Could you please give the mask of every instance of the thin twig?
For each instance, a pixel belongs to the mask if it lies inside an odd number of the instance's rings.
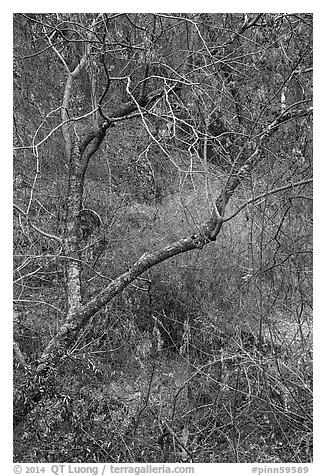
[[[244,204],[240,207],[239,206],[238,210],[228,217],[223,219],[222,220],[223,223],[228,221],[232,219],[236,216],[245,208],[250,204],[268,196],[279,192],[282,191],[302,185],[304,185],[313,182],[313,178],[305,180],[298,182],[289,184],[269,191],[267,191],[249,200]]]

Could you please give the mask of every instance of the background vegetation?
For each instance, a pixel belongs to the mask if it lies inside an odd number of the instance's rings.
[[[14,410],[14,460],[29,462],[312,462],[312,14],[205,14],[14,14]]]

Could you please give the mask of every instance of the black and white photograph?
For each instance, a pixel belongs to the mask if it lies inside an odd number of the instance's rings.
[[[197,463],[256,463],[266,468],[271,464],[296,464],[303,474],[313,459],[313,118],[313,13],[291,12],[283,13],[81,13],[13,13],[13,23],[13,399],[13,460],[15,464],[79,464],[82,473],[97,464],[173,464],[181,472]]]

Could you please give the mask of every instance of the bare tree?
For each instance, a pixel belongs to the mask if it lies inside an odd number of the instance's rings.
[[[24,63],[36,58],[49,63],[48,73],[55,86],[43,102],[36,92],[29,94],[30,106],[41,120],[23,131],[20,115],[16,114],[15,155],[32,153],[36,162],[35,173],[25,203],[15,204],[18,220],[25,220],[25,226],[49,241],[57,244],[57,257],[65,257],[66,308],[64,320],[40,354],[23,391],[17,392],[15,403],[15,422],[20,422],[42,397],[56,366],[94,315],[147,270],[167,259],[192,250],[199,250],[215,242],[224,224],[241,212],[281,192],[296,190],[308,194],[312,180],[308,146],[311,132],[311,19],[309,15],[261,14],[254,15],[186,14],[16,14],[16,99],[24,88]],[[203,221],[195,220],[193,232],[159,249],[146,252],[118,276],[86,300],[82,282],[83,254],[83,200],[89,167],[99,154],[102,145],[110,142],[110,130],[127,121],[138,121],[147,136],[149,148],[154,148],[171,163],[180,180],[200,173],[205,179],[207,214]],[[32,213],[35,202],[33,192],[40,176],[40,158],[54,142],[65,159],[58,162],[68,176],[66,196],[64,200],[64,228],[57,233],[36,223]],[[302,151],[306,147],[306,159],[296,160],[296,170],[287,162],[294,149]],[[25,45],[18,38],[18,28],[28,31]],[[231,203],[240,187],[243,192],[241,204]],[[215,189],[216,180],[212,172],[212,167],[219,172],[219,190]],[[17,278],[20,285],[28,275],[23,273]]]

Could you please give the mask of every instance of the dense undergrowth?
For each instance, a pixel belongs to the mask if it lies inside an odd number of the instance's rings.
[[[18,13],[14,15],[14,232],[14,423],[14,460],[18,462],[211,462],[303,463],[312,461],[312,27],[312,14],[202,14]],[[169,245],[168,254],[158,252]]]
[[[92,462],[171,462],[184,461],[207,462],[309,462],[312,457],[312,406],[311,402],[312,378],[309,332],[305,331],[304,336],[281,334],[283,340],[272,331],[268,338],[256,339],[252,333],[234,328],[234,332],[221,332],[212,316],[204,313],[182,323],[175,318],[171,324],[184,329],[184,333],[171,332],[165,314],[152,314],[167,330],[169,338],[158,353],[155,340],[150,332],[139,330],[135,316],[125,310],[112,308],[96,318],[91,328],[83,334],[53,377],[55,384],[41,405],[36,408],[16,433],[15,457],[16,461],[49,462],[53,461]],[[287,321],[285,326],[294,328],[294,323]],[[172,342],[180,349],[168,349]]]
[[[265,247],[273,231],[272,227],[262,232],[262,218],[256,215],[247,219],[241,214],[225,226],[217,242],[200,251],[176,257],[147,272],[93,318],[51,376],[44,399],[15,430],[14,461],[43,462],[179,462],[308,462],[312,460],[312,370],[311,287],[310,264],[305,254],[295,252],[297,241],[292,232],[291,240],[283,239],[282,253],[292,256],[277,267],[274,259],[280,259],[272,245]],[[85,242],[83,276],[85,300],[95,295],[104,283],[115,277],[144,252],[164,245],[188,232],[203,216],[206,206],[201,182],[188,189],[182,202],[176,189],[156,203],[126,199],[117,192],[108,195],[105,183],[89,181],[84,206],[93,208],[103,220],[103,227]],[[15,260],[19,263],[15,286],[21,297],[17,300],[14,327],[15,338],[29,362],[33,364],[64,319],[65,303],[64,259],[57,246],[25,226],[17,216],[14,231]],[[34,218],[49,232],[57,232],[60,227],[60,210],[62,183],[59,179],[51,181],[52,193],[41,183],[35,202]],[[15,391],[19,393],[27,377],[15,362],[14,375]],[[24,185],[17,186],[17,201],[24,202]],[[289,224],[300,234],[297,225],[289,219]],[[22,284],[19,279],[19,272],[25,276]]]

